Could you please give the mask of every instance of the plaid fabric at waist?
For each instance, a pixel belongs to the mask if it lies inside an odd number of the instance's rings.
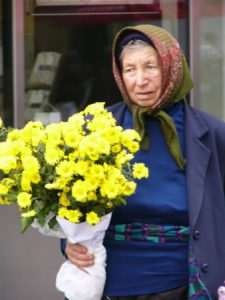
[[[106,239],[121,240],[128,240],[126,241],[133,240],[148,241],[156,243],[175,242],[189,242],[189,285],[188,300],[212,300],[212,298],[204,283],[200,280],[200,273],[195,255],[194,255],[190,231],[189,227],[183,226],[177,226],[169,225],[163,226],[150,224],[136,223],[129,224],[110,225],[106,233]]]
[[[148,241],[156,243],[175,242],[189,242],[189,227],[183,226],[163,225],[165,226],[152,224],[134,223],[130,224],[124,224],[110,225],[106,233],[106,238],[116,240],[126,240],[128,241],[133,240]]]

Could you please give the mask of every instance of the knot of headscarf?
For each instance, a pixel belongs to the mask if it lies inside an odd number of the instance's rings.
[[[172,156],[175,160],[181,170],[183,170],[185,165],[185,160],[183,157],[175,124],[173,118],[166,113],[163,109],[168,103],[174,103],[184,99],[192,88],[193,84],[185,57],[176,39],[163,29],[159,27],[150,25],[140,25],[132,27],[127,27],[121,30],[117,35],[114,41],[113,48],[113,70],[115,79],[126,103],[132,112],[133,124],[134,129],[138,132],[141,138],[141,149],[146,150],[150,147],[150,138],[145,129],[145,118],[149,116],[153,117],[159,120],[163,135],[167,146]],[[121,40],[128,35],[132,36],[131,32],[136,34],[138,33],[145,36],[144,40],[149,39],[150,43],[158,52],[160,59],[163,77],[162,95],[154,108],[148,107],[140,107],[132,103],[129,98],[121,77],[120,67],[118,61],[118,44],[121,48]]]
[[[160,124],[166,144],[172,156],[175,160],[181,170],[183,170],[185,165],[186,160],[183,157],[176,128],[172,117],[164,111],[162,110],[157,113],[153,116],[160,122]],[[150,138],[145,129],[145,118],[149,116],[147,116],[148,108],[142,108],[138,109],[133,107],[132,111],[133,119],[133,125],[134,129],[138,132],[141,138],[141,142],[140,145],[141,149],[145,150],[149,149],[150,143]]]

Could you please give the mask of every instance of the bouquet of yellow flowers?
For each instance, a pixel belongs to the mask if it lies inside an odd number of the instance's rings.
[[[0,127],[0,204],[17,204],[21,215],[22,233],[31,225],[37,228],[44,234],[67,238],[72,242],[85,242],[90,239],[93,250],[97,244],[102,244],[104,233],[108,226],[113,208],[119,205],[126,204],[126,198],[134,193],[136,188],[135,179],[140,179],[148,176],[148,170],[143,163],[132,164],[134,153],[139,150],[139,144],[140,138],[137,132],[131,129],[125,130],[118,126],[111,113],[104,108],[104,102],[88,105],[84,111],[72,115],[67,121],[48,125],[44,127],[41,122],[28,122],[21,130],[15,129],[6,130],[1,122]],[[98,294],[94,293],[92,298],[89,290],[87,296],[69,291],[77,285],[73,281],[67,291],[68,282],[65,283],[65,271],[71,281],[68,261],[64,271],[59,272],[57,279],[57,288],[64,292],[70,300],[77,299],[100,299],[104,284],[104,274],[103,274]],[[103,258],[101,264],[104,268],[104,255],[101,248],[99,252]],[[88,276],[81,269],[74,272],[81,272],[83,276]],[[93,289],[96,290],[96,282],[93,282]],[[86,282],[85,290],[90,284]],[[93,275],[97,273],[99,270],[94,270]]]

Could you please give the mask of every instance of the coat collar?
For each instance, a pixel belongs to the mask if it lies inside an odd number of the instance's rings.
[[[189,208],[189,220],[191,228],[193,228],[197,221],[202,203],[203,199],[206,172],[208,167],[211,151],[205,144],[208,139],[208,135],[209,129],[203,120],[198,112],[191,107],[187,104],[185,104],[185,132],[186,154],[187,164],[186,168],[187,180],[187,197]]]

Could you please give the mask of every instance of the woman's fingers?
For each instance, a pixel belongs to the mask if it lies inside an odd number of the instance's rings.
[[[88,252],[86,247],[80,244],[72,244],[68,242],[67,241],[66,249],[66,253],[69,260],[73,263],[80,268],[88,267],[94,264],[94,256],[89,253]]]

